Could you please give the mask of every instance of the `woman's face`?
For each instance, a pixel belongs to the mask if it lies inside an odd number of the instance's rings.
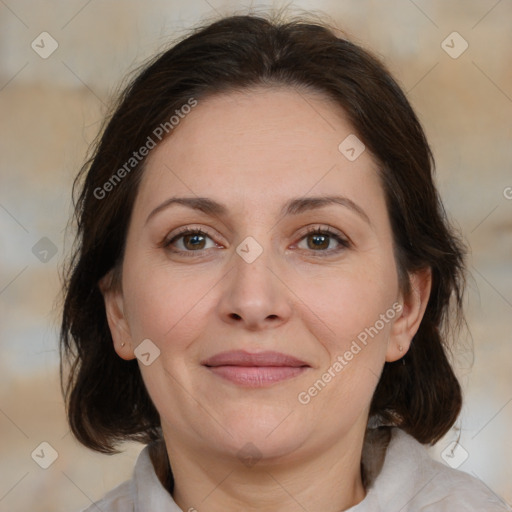
[[[122,291],[105,295],[116,351],[124,360],[138,356],[143,379],[160,416],[167,445],[188,446],[205,453],[234,456],[248,450],[254,456],[292,458],[317,452],[349,434],[364,431],[371,399],[385,361],[400,358],[399,343],[407,350],[410,334],[399,288],[385,199],[371,155],[352,138],[338,146],[354,132],[341,110],[318,95],[283,89],[260,89],[215,96],[202,101],[173,129],[173,134],[149,154],[131,219],[122,270]]]

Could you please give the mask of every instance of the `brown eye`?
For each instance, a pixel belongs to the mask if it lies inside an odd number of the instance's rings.
[[[312,249],[328,249],[330,242],[330,235],[320,234],[316,234],[308,235],[307,239],[308,241],[308,247]]]
[[[307,248],[315,252],[324,252],[328,253],[337,252],[349,247],[349,242],[336,233],[333,232],[328,229],[320,229],[316,228],[309,231],[301,240],[307,239]]]
[[[183,244],[186,248],[191,250],[200,249],[204,248],[205,241],[205,237],[200,234],[190,234],[188,235],[182,235],[183,240]]]
[[[211,247],[206,247],[207,239],[212,240],[214,248],[216,245],[207,233],[200,229],[185,229],[164,243],[162,247],[169,248],[174,252],[181,253],[187,253],[199,252],[207,249]]]

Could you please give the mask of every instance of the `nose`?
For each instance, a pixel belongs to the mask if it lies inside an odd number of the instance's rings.
[[[273,261],[270,249],[264,249],[262,253],[253,261],[249,263],[236,253],[230,261],[234,267],[228,272],[223,281],[222,297],[219,303],[219,312],[223,321],[230,324],[242,326],[246,329],[254,331],[277,327],[288,321],[291,315],[293,294],[287,285],[283,273]]]

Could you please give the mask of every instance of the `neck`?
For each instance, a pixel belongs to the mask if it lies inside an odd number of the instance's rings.
[[[184,443],[178,443],[175,438],[169,454],[174,482],[171,493],[176,503],[182,510],[190,512],[227,512],[240,510],[266,512],[278,510],[284,512],[302,512],[306,510],[321,510],[327,512],[337,512],[346,510],[363,500],[365,496],[361,471],[361,456],[364,433],[350,433],[346,438],[328,446],[325,450],[315,450],[293,461],[280,458],[279,462],[264,458],[253,464],[243,463],[237,458],[225,458],[220,454],[196,450]]]

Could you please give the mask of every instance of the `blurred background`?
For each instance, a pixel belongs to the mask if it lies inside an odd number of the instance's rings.
[[[116,485],[129,478],[141,445],[125,444],[121,455],[103,456],[80,446],[69,433],[59,386],[57,349],[59,272],[72,240],[64,236],[71,211],[71,184],[99,127],[113,93],[127,73],[202,19],[284,6],[284,2],[255,3],[218,0],[154,0],[143,2],[112,0],[78,0],[58,1],[0,0],[0,511],[71,512],[88,506]],[[471,247],[467,314],[472,337],[464,336],[456,356],[457,370],[464,388],[465,406],[457,425],[430,451],[436,459],[476,476],[507,503],[512,503],[512,348],[512,2],[508,0],[400,0],[381,2],[369,0],[286,1],[291,13],[314,10],[324,14],[351,39],[378,54],[398,79],[423,123],[437,162],[437,181],[449,215]],[[452,449],[459,434],[460,445]]]

